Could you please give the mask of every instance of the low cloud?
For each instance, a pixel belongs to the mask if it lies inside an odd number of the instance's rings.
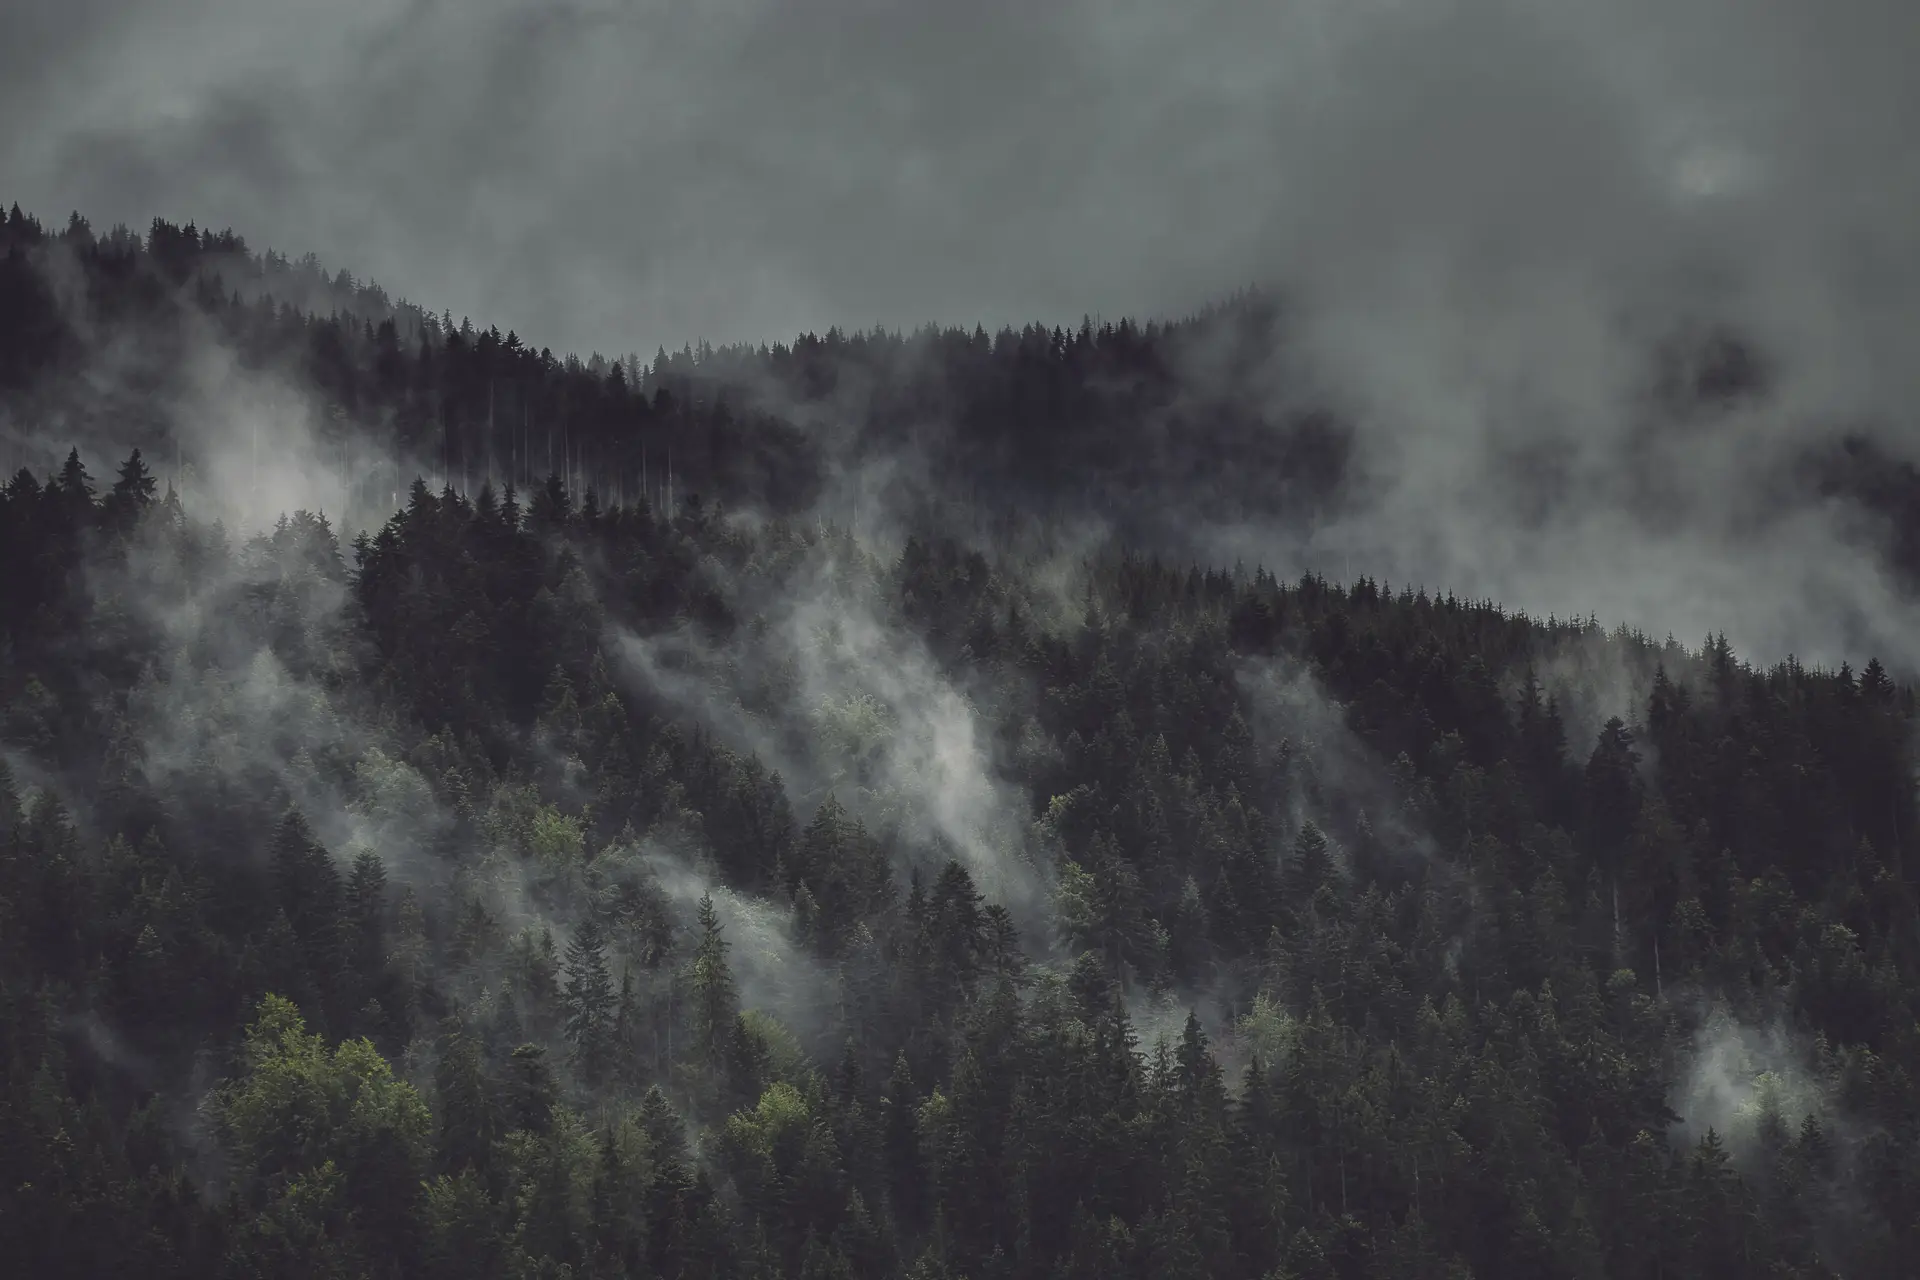
[[[1777,1023],[1764,1026],[1746,1025],[1723,1007],[1713,1007],[1695,1033],[1691,1052],[1678,1079],[1670,1104],[1681,1118],[1678,1132],[1688,1140],[1698,1140],[1710,1129],[1720,1136],[1737,1162],[1756,1158],[1768,1125],[1776,1125],[1773,1136],[1780,1140],[1791,1139],[1810,1116],[1831,1134],[1837,1130],[1837,1112],[1830,1082],[1821,1078],[1812,1047]]]

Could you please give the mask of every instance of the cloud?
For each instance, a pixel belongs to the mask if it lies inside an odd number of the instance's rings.
[[[679,911],[692,948],[694,912],[701,897],[710,894],[728,951],[727,960],[744,1008],[764,1011],[777,1017],[783,1025],[815,1041],[822,1041],[826,1031],[842,1024],[844,1013],[836,1007],[839,990],[834,970],[795,943],[791,935],[791,911],[762,899],[745,896],[711,881],[670,854],[655,851],[646,860],[668,898]]]
[[[1244,5],[832,3],[797,8],[756,0],[692,7],[641,0],[548,4],[367,0],[336,7],[188,0],[167,6],[30,4],[15,22],[17,64],[5,163],[26,198],[140,220],[155,211],[240,225],[281,245],[315,248],[410,293],[515,324],[553,345],[621,349],[694,336],[756,339],[837,323],[991,320],[1184,307],[1235,285],[1307,264],[1373,265],[1391,275],[1468,247],[1495,275],[1560,264],[1664,270],[1672,248],[1735,230],[1767,251],[1845,228],[1891,234],[1915,187],[1898,135],[1915,26],[1899,5],[1852,0],[1823,8],[1817,30],[1797,6],[1700,0],[1606,8],[1480,0]]]
[[[1314,821],[1324,828],[1339,814],[1355,820],[1363,813],[1376,834],[1395,848],[1424,858],[1434,852],[1433,836],[1410,820],[1389,765],[1349,727],[1347,706],[1335,700],[1307,668],[1289,660],[1244,662],[1235,672],[1236,684],[1246,701],[1249,723],[1264,756],[1275,760],[1284,750],[1286,793],[1278,797],[1290,824]]]
[[[342,692],[333,678],[347,597],[345,583],[317,574],[299,543],[317,529],[303,513],[278,542],[254,538],[225,558],[207,553],[207,543],[183,552],[185,538],[207,539],[204,524],[182,537],[161,532],[158,517],[135,542],[126,565],[95,563],[88,574],[109,641],[132,637],[152,654],[126,698],[123,711],[141,775],[192,826],[208,802],[250,802],[252,817],[274,820],[282,797],[301,808],[315,833],[344,862],[359,848],[373,848],[397,882],[427,885],[444,879],[445,869],[429,852],[449,820],[425,779],[376,728],[376,712],[364,699]]]
[[[888,615],[880,566],[869,550],[828,535],[777,579],[728,583],[728,590],[749,604],[760,619],[725,646],[714,646],[688,628],[646,637],[616,629],[608,644],[637,688],[697,717],[718,739],[779,769],[804,824],[830,791],[875,831],[894,827],[917,852],[936,848],[964,863],[983,893],[1020,914],[1038,909],[1039,875],[1024,853],[1025,804],[994,761],[988,719],[977,699],[991,709],[1018,692],[981,681],[979,689],[964,688],[938,664],[921,639]]]
[[[1761,1027],[1741,1023],[1725,1009],[1715,1007],[1695,1033],[1692,1049],[1671,1101],[1680,1118],[1679,1133],[1695,1141],[1712,1129],[1725,1141],[1734,1157],[1743,1161],[1753,1155],[1765,1124],[1777,1124],[1776,1136],[1790,1139],[1809,1115],[1831,1133],[1842,1122],[1833,1105],[1831,1086],[1820,1078],[1812,1046],[1796,1042],[1781,1025]]]
[[[1905,350],[1920,300],[1920,160],[1905,135],[1920,111],[1920,12],[1898,0],[1578,2],[1298,0],[1276,5],[1111,3],[827,4],[360,0],[340,7],[202,0],[152,7],[31,0],[12,22],[0,166],[28,205],[142,222],[154,213],[239,227],[256,241],[319,252],[406,295],[494,321],[558,348],[647,351],[693,338],[776,340],[803,329],[1177,312],[1251,280],[1277,284],[1292,302],[1292,342],[1267,379],[1275,406],[1320,399],[1354,423],[1358,443],[1345,510],[1303,533],[1254,521],[1211,530],[1214,552],[1434,584],[1541,612],[1592,612],[1688,637],[1721,628],[1746,652],[1826,661],[1875,649],[1912,666],[1913,607],[1873,550],[1882,531],[1850,505],[1811,501],[1795,477],[1810,441],[1862,429],[1893,456],[1913,459],[1920,369]],[[1675,423],[1648,402],[1652,344],[1729,323],[1770,356],[1771,394],[1760,402]]]
[[[204,314],[186,305],[160,322],[123,313],[100,301],[97,279],[90,281],[66,245],[55,242],[35,257],[63,322],[85,354],[73,377],[53,377],[25,393],[0,399],[0,462],[42,472],[56,471],[70,449],[77,448],[100,489],[112,483],[115,469],[136,445],[162,488],[173,486],[197,518],[248,535],[271,527],[279,517],[301,509],[324,514],[344,538],[384,522],[404,500],[411,477],[423,473],[436,485],[448,479],[441,458],[409,457],[386,424],[356,416],[307,388],[303,370],[246,352]],[[249,280],[237,286],[251,292],[258,286]]]

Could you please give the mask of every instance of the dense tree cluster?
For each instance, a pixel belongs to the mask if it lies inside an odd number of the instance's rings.
[[[1717,640],[1699,652],[1382,586],[1191,571],[1129,557],[1095,564],[1079,601],[1047,601],[1020,568],[930,537],[883,564],[836,530],[732,523],[690,498],[678,513],[576,507],[556,476],[533,497],[427,491],[349,550],[306,512],[238,546],[160,493],[136,454],[102,494],[76,458],[54,477],[15,476],[3,498],[6,783],[0,789],[6,1234],[33,1273],[934,1276],[1901,1275],[1920,1216],[1912,835],[1911,694],[1882,673],[1745,667]],[[1031,825],[1025,855],[1048,883],[1053,943],[1021,936],[1016,903],[989,902],[963,861],[888,816],[885,777],[861,784],[857,741],[835,794],[792,796],[780,776],[608,665],[607,629],[769,644],[750,609],[825,562],[952,680],[971,682]],[[1783,1025],[1807,1048],[1797,1066],[1760,1077],[1726,1133],[1674,1127],[1708,1001],[1745,1026]],[[822,1024],[788,1028],[789,1006],[749,1003],[714,892],[765,908],[831,997]],[[1620,665],[1648,672],[1650,697],[1571,743],[1564,711]],[[712,888],[692,911],[649,850],[680,850]],[[1141,1028],[1186,1004],[1223,1011],[1212,1037],[1194,1017],[1149,1045]]]
[[[626,505],[639,498],[676,507],[667,483],[795,514],[817,499],[840,465],[910,445],[925,466],[890,478],[890,502],[952,527],[968,522],[996,531],[1038,509],[1092,515],[1128,539],[1192,554],[1193,512],[1301,529],[1366,497],[1349,486],[1355,443],[1346,423],[1317,407],[1283,360],[1290,324],[1286,300],[1255,289],[1179,322],[1083,321],[1076,327],[924,328],[908,334],[834,329],[773,346],[686,344],[678,351],[575,358],[404,301],[315,260],[253,250],[237,234],[154,220],[145,238],[119,226],[101,235],[77,214],[57,233],[14,206],[0,221],[0,411],[29,426],[58,422],[61,442],[102,458],[138,444],[156,458],[193,467],[205,442],[177,426],[204,406],[191,392],[197,355],[212,347],[313,405],[320,447],[339,450],[354,510],[376,519],[416,471],[471,495],[486,481],[531,489],[557,471],[571,491]],[[1810,436],[1805,453],[1774,479],[1783,494],[1846,499],[1876,515],[1895,565],[1920,582],[1920,471],[1856,431]],[[1646,398],[1683,425],[1771,391],[1767,361],[1737,335],[1717,329],[1673,334],[1646,355]]]
[[[92,322],[157,327],[188,318],[445,465],[375,528],[346,542],[312,511],[245,538],[201,517],[137,452],[97,481],[78,452],[0,488],[0,1247],[26,1275],[1060,1277],[1908,1276],[1920,1238],[1920,953],[1912,691],[1881,668],[1751,667],[1714,636],[1697,648],[1418,591],[1101,553],[1069,574],[1022,542],[956,539],[931,503],[887,549],[813,510],[812,440],[769,405],[832,404],[843,380],[863,383],[857,440],[883,444],[939,402],[965,426],[929,446],[964,508],[971,475],[1013,477],[1042,494],[1084,456],[1119,493],[1171,458],[1125,447],[1172,409],[1154,370],[1203,326],[808,338],[788,348],[582,364],[430,317],[368,288],[191,228],[50,236],[17,212],[3,224],[0,381],[30,409],[85,357],[73,307],[46,289],[48,254],[78,262]],[[1308,421],[1275,435],[1279,472],[1311,479],[1339,450]],[[671,443],[681,487],[638,483],[638,451]],[[1226,441],[1251,409],[1186,405]],[[521,422],[564,426],[552,464]],[[180,354],[154,339],[151,374],[163,383]],[[1250,298],[1234,325],[1278,323]]]
[[[378,456],[347,457],[362,489],[354,504],[385,508],[394,473],[426,472],[471,495],[486,479],[530,489],[557,471],[575,494],[594,487],[603,501],[662,500],[670,469],[682,491],[720,492],[792,513],[815,499],[834,461],[914,441],[942,482],[912,494],[923,505],[1005,519],[1041,503],[1092,503],[1109,519],[1165,537],[1182,523],[1169,496],[1205,489],[1218,509],[1275,510],[1303,519],[1330,500],[1347,448],[1334,424],[1308,413],[1278,421],[1263,399],[1262,362],[1280,322],[1273,300],[1251,294],[1178,324],[1084,323],[1077,329],[925,329],[908,335],[834,330],[773,347],[688,345],[678,352],[576,359],[392,299],[376,287],[271,253],[254,254],[239,236],[156,220],[145,238],[121,228],[100,236],[77,214],[65,231],[53,233],[16,207],[0,221],[0,394],[101,452],[137,443],[171,464],[178,439],[166,407],[184,399],[192,352],[215,343],[242,368],[268,371],[317,405],[323,443],[344,450],[372,441]],[[94,353],[114,348],[117,376],[100,378]],[[1197,393],[1193,373],[1204,367],[1209,389]],[[1218,460],[1230,449],[1239,465],[1223,471]]]

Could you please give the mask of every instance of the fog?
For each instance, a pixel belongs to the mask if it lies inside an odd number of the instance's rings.
[[[726,585],[754,610],[755,623],[731,644],[719,647],[690,628],[647,637],[618,628],[607,640],[631,686],[686,713],[735,750],[757,754],[781,772],[803,824],[830,793],[874,830],[897,830],[925,862],[938,862],[934,849],[961,861],[986,896],[1028,919],[1037,908],[1042,876],[1025,851],[1025,801],[993,759],[979,707],[954,676],[941,670],[918,635],[887,612],[881,566],[868,549],[832,534],[806,550],[792,573]],[[983,686],[978,695],[999,702],[1012,695],[1003,689]]]
[[[1916,372],[1902,345],[1920,311],[1920,160],[1905,137],[1919,110],[1920,13],[1893,0],[1543,4],[1490,0],[1243,5],[771,4],[380,2],[330,6],[195,0],[154,7],[33,0],[13,7],[0,79],[6,194],[50,216],[78,206],[97,222],[197,219],[379,279],[395,291],[566,350],[646,351],[695,339],[777,341],[804,330],[1176,314],[1251,282],[1280,288],[1296,317],[1268,379],[1275,410],[1309,399],[1338,409],[1359,440],[1345,506],[1307,533],[1191,512],[1199,542],[1221,557],[1418,582],[1539,612],[1593,614],[1695,642],[1714,629],[1757,657],[1833,662],[1874,650],[1909,668],[1915,608],[1876,552],[1880,528],[1851,505],[1814,500],[1792,482],[1807,448],[1841,430],[1863,432],[1896,457],[1913,458]],[[1675,420],[1649,398],[1655,343],[1732,327],[1766,353],[1767,394]]]
[[[1693,1049],[1676,1084],[1672,1105],[1681,1118],[1679,1133],[1695,1141],[1710,1129],[1720,1136],[1736,1161],[1759,1160],[1756,1149],[1768,1127],[1773,1141],[1794,1135],[1809,1116],[1830,1133],[1843,1122],[1833,1104],[1834,1082],[1822,1078],[1818,1052],[1806,1038],[1792,1036],[1782,1025],[1754,1026],[1740,1022],[1723,1007],[1712,1008],[1694,1036]]]
[[[281,247],[311,248],[410,295],[512,325],[557,348],[642,349],[692,338],[766,340],[829,324],[973,322],[1180,309],[1256,278],[1299,276],[1340,283],[1351,313],[1408,332],[1407,303],[1447,301],[1483,323],[1456,331],[1461,341],[1557,298],[1561,322],[1533,333],[1555,355],[1587,355],[1611,308],[1580,286],[1646,284],[1683,294],[1674,267],[1692,260],[1834,360],[1896,376],[1894,329],[1910,287],[1920,165],[1901,141],[1919,95],[1906,72],[1920,18],[1891,0],[1842,0],[1814,11],[1784,1],[1518,5],[1507,0],[1268,5],[829,3],[800,10],[759,0],[689,7],[638,0],[546,4],[373,0],[331,6],[186,0],[164,6],[31,0],[13,7],[0,102],[12,121],[0,155],[23,202],[141,224],[154,213],[240,227]],[[1880,343],[1861,349],[1850,326],[1872,317]]]

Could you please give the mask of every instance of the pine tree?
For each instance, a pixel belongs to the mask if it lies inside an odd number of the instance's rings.
[[[1632,733],[1618,717],[1612,717],[1604,725],[1585,769],[1587,821],[1593,851],[1611,883],[1619,873],[1624,852],[1640,806],[1640,786],[1637,769],[1642,756],[1634,749]]]
[[[645,1018],[640,998],[635,986],[633,969],[623,968],[619,992],[614,1011],[611,1044],[613,1076],[623,1089],[636,1092],[644,1077],[646,1058],[644,1039],[646,1033]]]
[[[354,859],[346,884],[346,918],[350,939],[349,945],[355,980],[362,994],[371,995],[386,966],[387,905],[386,900],[387,875],[379,854],[364,848]]]
[[[497,1123],[497,1111],[482,1064],[478,1045],[456,1018],[441,1039],[439,1059],[435,1069],[435,1085],[439,1114],[439,1164],[445,1172],[456,1174],[470,1167],[484,1175],[490,1168]]]
[[[887,1194],[897,1218],[910,1230],[916,1231],[925,1225],[926,1201],[926,1171],[922,1153],[917,1113],[919,1100],[906,1057],[902,1054],[896,1058],[882,1102],[882,1158],[887,1181]]]
[[[572,935],[564,960],[565,990],[562,1002],[565,1014],[564,1032],[573,1049],[572,1061],[585,1082],[596,1085],[604,1078],[612,1058],[614,1030],[615,994],[604,953],[605,941],[603,929],[595,915],[589,913]]]
[[[92,479],[75,448],[69,452],[53,488],[65,503],[69,512],[69,518],[77,525],[83,524],[92,517],[96,492]]]
[[[280,906],[297,942],[300,961],[321,998],[321,1009],[315,1012],[336,1018],[341,1014],[338,997],[343,995],[341,965],[345,958],[343,945],[342,882],[330,853],[313,838],[305,818],[297,806],[288,807],[274,836],[271,856]]]
[[[139,449],[135,448],[118,469],[118,478],[109,493],[104,506],[104,517],[116,531],[124,533],[130,531],[139,518],[154,501],[156,482],[143,460]]]
[[[544,1047],[527,1042],[514,1049],[509,1062],[506,1086],[506,1116],[510,1129],[530,1131],[539,1134],[546,1134],[553,1126],[553,1110],[557,1095]]]
[[[1304,912],[1320,887],[1328,881],[1333,869],[1332,856],[1327,839],[1317,824],[1309,819],[1303,823],[1294,843],[1292,855],[1287,871],[1287,897],[1289,910]]]
[[[712,898],[709,892],[699,902],[697,919],[699,934],[692,961],[690,982],[692,1031],[694,1048],[699,1061],[718,1072],[724,1065],[739,1012],[734,980],[726,957],[728,948]]]

